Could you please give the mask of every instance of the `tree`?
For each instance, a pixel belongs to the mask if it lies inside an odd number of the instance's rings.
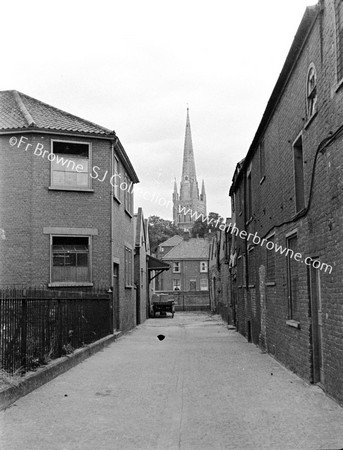
[[[174,225],[172,221],[164,219],[158,216],[153,215],[148,218],[150,243],[151,251],[155,252],[158,246],[158,245],[175,235],[182,235],[183,231],[179,229]]]
[[[191,230],[192,237],[207,237],[210,233],[218,230],[220,225],[225,221],[219,214],[214,212],[210,212],[207,217],[200,217],[194,224]]]

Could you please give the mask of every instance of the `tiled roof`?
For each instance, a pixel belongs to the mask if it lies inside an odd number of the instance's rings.
[[[184,240],[177,245],[168,252],[162,259],[165,260],[173,260],[190,259],[194,259],[205,260],[209,258],[209,240],[202,238],[192,238],[188,240]]]
[[[0,131],[9,131],[26,129],[51,130],[68,132],[73,133],[79,133],[108,136],[109,135],[115,136],[115,132],[108,129],[58,109],[26,95],[14,90],[0,91]]]
[[[171,247],[175,246],[180,243],[183,239],[182,236],[178,235],[174,235],[166,241],[165,241],[160,244],[160,246],[167,247]]]

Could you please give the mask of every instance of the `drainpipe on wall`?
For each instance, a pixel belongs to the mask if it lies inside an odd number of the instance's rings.
[[[244,239],[245,245],[244,244],[245,250],[245,282],[246,296],[245,309],[246,313],[248,313],[247,309],[249,292],[249,284],[248,263],[248,244],[247,239]],[[243,212],[244,222],[244,231],[247,232],[247,178],[247,173],[245,170],[244,175],[244,208]],[[246,327],[248,327],[248,321],[249,321],[248,317],[246,317]],[[246,333],[248,334],[248,329],[246,329]],[[248,316],[248,314],[245,315]]]
[[[116,317],[117,305],[115,305],[115,301],[114,297],[115,293],[115,289],[113,283],[114,272],[113,271],[113,243],[114,239],[113,232],[113,194],[112,187],[110,184],[110,212],[111,216],[110,221],[110,244],[111,248],[110,255],[111,260],[110,267],[111,280],[112,292],[112,327],[114,332],[118,325],[118,318]],[[111,175],[114,171],[114,143],[112,140],[111,149]]]

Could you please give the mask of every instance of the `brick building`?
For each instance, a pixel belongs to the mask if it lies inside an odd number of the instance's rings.
[[[142,208],[138,208],[138,211],[135,215],[135,240],[134,263],[134,280],[136,292],[136,325],[142,323],[150,316],[152,295],[155,291],[155,287],[162,272],[170,269],[170,265],[156,258],[150,254],[150,250],[149,231],[148,220],[144,218]]]
[[[174,294],[178,299],[178,309],[191,310],[209,309],[208,261],[209,263],[209,240],[202,238],[189,238],[189,234],[186,232],[182,241],[175,244],[164,256],[161,256],[161,260],[171,266],[171,270],[162,274],[159,279],[159,283],[156,287],[156,292]],[[171,243],[170,238],[167,242]]]
[[[0,227],[1,231],[0,248],[0,285],[13,285],[38,286],[55,289],[93,290],[103,288],[113,291],[114,326],[123,330],[131,328],[136,324],[136,310],[133,277],[133,260],[134,242],[132,185],[139,180],[124,149],[115,132],[62,111],[16,91],[2,91],[0,95]]]
[[[212,311],[218,313],[222,316],[223,320],[232,325],[234,321],[234,312],[232,303],[231,286],[231,280],[229,267],[231,250],[231,234],[229,230],[230,219],[227,219],[225,225],[228,228],[215,231],[210,241],[209,254],[209,283],[210,305]]]
[[[321,385],[328,394],[343,402],[343,305],[342,301],[343,283],[342,249],[343,245],[342,217],[343,194],[342,155],[343,121],[343,1],[324,0],[306,10],[253,140],[244,160],[237,168],[230,191],[235,225],[233,230],[234,241],[232,279],[237,305],[237,327],[248,339],[264,348],[278,360],[306,380]]]

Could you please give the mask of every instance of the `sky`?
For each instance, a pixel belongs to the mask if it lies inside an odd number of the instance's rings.
[[[175,178],[180,186],[187,105],[189,110],[198,182],[205,181],[208,212],[216,212],[225,218],[230,216],[230,200],[228,193],[236,164],[247,153],[306,7],[316,2],[312,0],[211,0],[175,0],[171,1],[155,0],[99,0],[95,2],[75,0],[45,1],[2,1],[0,35],[2,62],[0,81],[0,90],[15,89],[51,105],[116,131],[140,179],[139,188],[135,196],[135,209],[142,206],[145,217],[155,215],[172,220],[171,198]]]

